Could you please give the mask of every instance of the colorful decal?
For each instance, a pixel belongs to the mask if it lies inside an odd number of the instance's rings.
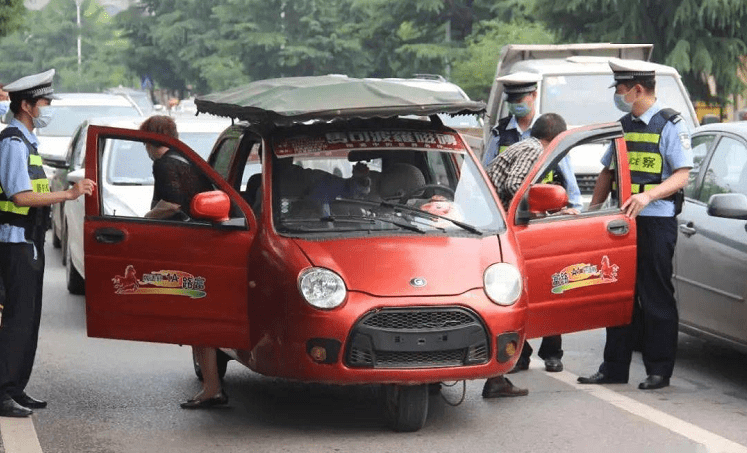
[[[610,265],[609,258],[605,255],[602,259],[600,266],[582,263],[571,265],[552,275],[552,288],[551,292],[555,294],[560,294],[568,290],[583,287],[602,284],[613,283],[617,281],[617,273],[620,266],[614,265]]]
[[[281,157],[323,153],[351,149],[376,149],[404,147],[429,150],[464,151],[464,147],[456,133],[444,132],[439,133],[428,131],[380,131],[371,131],[330,132],[320,136],[298,136],[277,140],[274,145],[276,155]]]
[[[187,296],[191,298],[201,298],[206,296],[205,287],[205,278],[201,277],[196,277],[188,272],[169,270],[164,270],[143,274],[142,278],[138,279],[134,266],[128,265],[123,276],[115,276],[112,280],[116,294],[150,294]]]

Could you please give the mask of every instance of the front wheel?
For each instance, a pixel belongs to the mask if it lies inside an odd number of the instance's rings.
[[[70,252],[70,245],[69,241],[65,241],[65,263],[67,290],[74,295],[85,295],[85,280],[77,270],[73,264]]]
[[[427,418],[429,394],[427,384],[417,385],[396,385],[390,384],[384,385],[385,415],[389,426],[394,430],[400,432],[412,432],[417,431],[423,427]]]

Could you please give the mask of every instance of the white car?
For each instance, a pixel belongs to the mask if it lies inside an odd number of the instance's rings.
[[[36,129],[35,133],[39,141],[39,153],[43,158],[52,159],[64,158],[71,138],[77,128],[84,120],[107,117],[122,116],[142,116],[143,112],[130,98],[117,94],[87,93],[56,93],[58,99],[54,99],[49,107],[53,116],[52,122],[46,127]]]
[[[98,189],[106,202],[104,210],[109,215],[135,217],[141,217],[150,210],[153,193],[152,162],[141,143],[137,148],[133,148],[131,141],[110,140],[105,147],[102,162],[103,170]],[[66,266],[67,286],[69,291],[74,294],[83,294],[85,286],[84,252],[83,245],[83,224],[85,213],[85,196],[72,201],[67,202],[64,210],[61,242],[63,249],[63,260]],[[208,157],[217,138],[231,123],[231,119],[184,118],[175,118],[180,140],[188,145],[203,158]],[[90,125],[137,129],[144,118],[110,118],[83,122],[75,135],[81,139],[77,141],[71,157],[74,169],[66,175],[68,183],[74,183],[85,177],[85,153],[87,130]]]

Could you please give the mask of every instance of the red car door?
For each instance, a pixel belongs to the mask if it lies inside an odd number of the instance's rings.
[[[636,270],[636,235],[635,220],[626,218],[620,210],[621,203],[630,195],[628,161],[620,123],[582,127],[566,132],[549,145],[514,198],[508,214],[526,268],[528,299],[527,338],[532,338],[630,323],[632,313]],[[576,147],[596,146],[603,151],[611,140],[615,156],[615,181],[622,189],[619,194],[610,196],[605,204],[597,209],[586,206],[579,215],[550,215],[526,219],[526,207],[531,186],[541,181],[544,174],[565,155]]]
[[[87,140],[86,176],[98,183],[93,195],[87,198],[84,239],[88,336],[94,337],[237,348],[249,348],[248,283],[247,279],[248,253],[256,233],[256,223],[250,209],[237,193],[194,152],[178,140],[134,130],[90,126]],[[176,151],[205,175],[216,189],[228,194],[230,201],[230,216],[226,221],[216,222],[195,219],[157,220],[137,215],[122,208],[126,203],[117,199],[117,190],[136,184],[152,172],[150,160],[142,156],[145,142],[157,142]]]

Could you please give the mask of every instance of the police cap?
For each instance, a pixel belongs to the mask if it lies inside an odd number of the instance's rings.
[[[655,78],[655,65],[646,61],[638,60],[628,60],[618,59],[610,59],[609,64],[614,76],[614,83],[609,87],[613,87],[621,83],[632,81],[641,81],[650,80]]]
[[[55,73],[55,68],[44,72],[23,77],[2,87],[8,94],[11,100],[34,99],[39,98],[56,99],[52,85],[53,78]]]
[[[541,78],[538,74],[521,71],[496,78],[496,81],[502,83],[504,88],[504,92],[507,96],[508,100],[514,100],[522,97],[526,94],[536,91]]]

